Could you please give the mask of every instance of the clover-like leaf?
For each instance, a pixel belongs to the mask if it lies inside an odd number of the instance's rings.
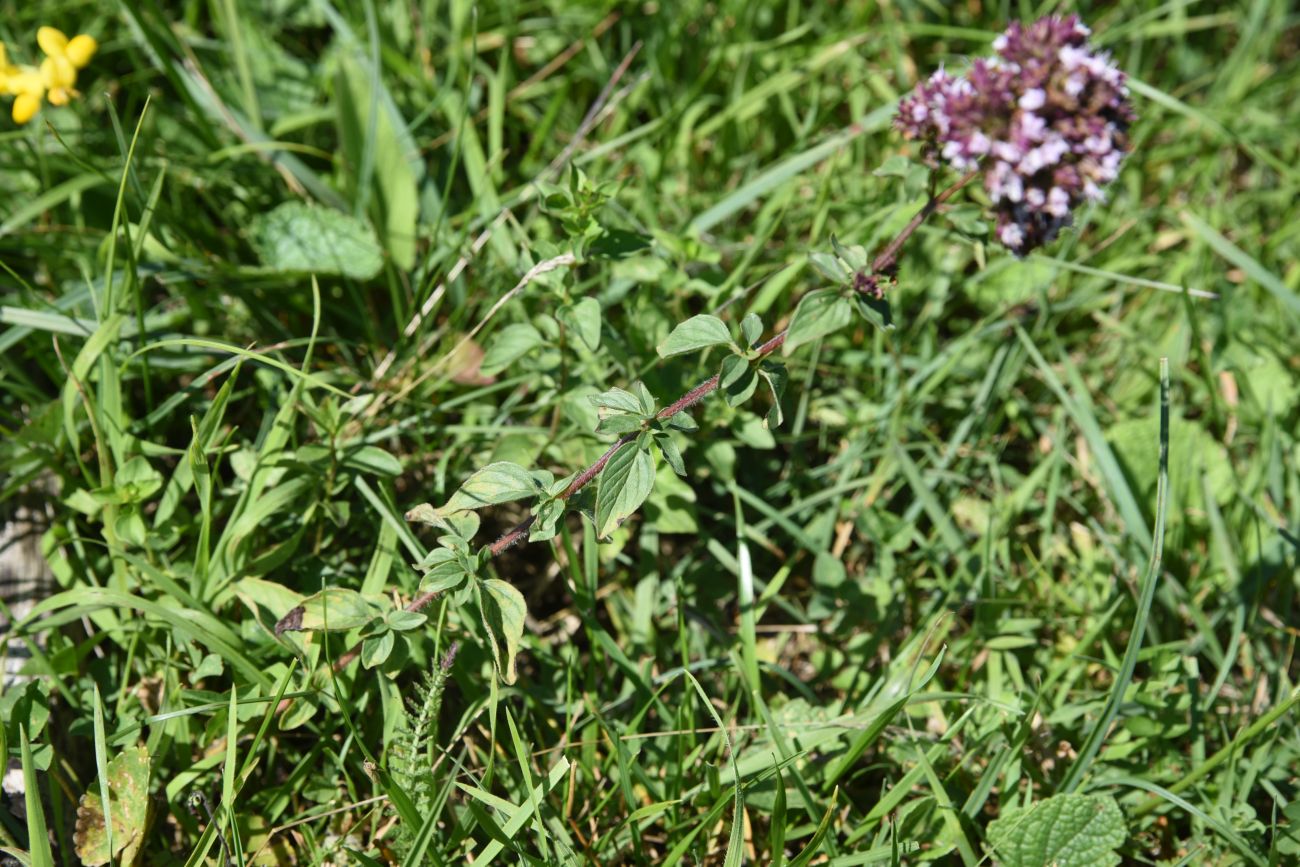
[[[1072,793],[1053,796],[1032,805],[1027,809],[1010,813],[991,822],[988,827],[988,837],[998,863],[1007,867],[1109,867],[1121,861],[1115,850],[1125,842],[1127,835],[1122,815],[1114,799],[1108,795],[1085,795]]]
[[[610,459],[600,474],[595,509],[597,535],[602,538],[607,536],[639,508],[653,488],[655,472],[654,461],[651,453],[638,442],[623,446]]]
[[[690,318],[676,326],[659,348],[659,354],[665,358],[695,351],[715,345],[731,343],[731,336],[725,324],[715,316],[702,314]]]
[[[143,744],[124,749],[109,762],[106,769],[110,803],[113,851],[109,852],[104,809],[98,777],[81,797],[77,809],[74,836],[75,849],[83,864],[93,866],[107,864],[116,857],[123,866],[133,864],[139,853],[149,819],[149,794],[150,758]]]

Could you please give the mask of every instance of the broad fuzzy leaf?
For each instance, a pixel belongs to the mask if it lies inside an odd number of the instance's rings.
[[[252,243],[263,263],[274,271],[336,275],[365,280],[376,276],[383,266],[383,254],[373,229],[364,222],[341,212],[293,201],[285,203],[255,219],[252,231]]]
[[[1114,850],[1125,842],[1127,835],[1123,817],[1114,799],[1108,795],[1063,794],[1035,803],[1026,810],[1014,812],[993,821],[988,827],[988,837],[998,863],[1007,867],[1041,867],[1049,864],[1055,867],[1107,867],[1121,862]]]

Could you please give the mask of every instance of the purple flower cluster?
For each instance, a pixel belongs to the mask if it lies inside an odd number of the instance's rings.
[[[1128,145],[1127,128],[1134,118],[1123,75],[1104,52],[1094,51],[1088,43],[1089,30],[1074,15],[1046,17],[1028,26],[1015,22],[992,43],[997,56],[975,60],[965,76],[952,76],[941,68],[900,103],[896,124],[905,137],[926,142],[928,158],[967,171],[980,167],[985,187],[997,212],[997,239],[1019,256],[1052,240],[1070,220],[1071,210],[1083,201],[1104,201],[1103,186],[1115,178]]]

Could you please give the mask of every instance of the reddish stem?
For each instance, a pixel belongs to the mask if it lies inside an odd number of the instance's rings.
[[[872,273],[881,273],[890,270],[895,266],[898,254],[904,244],[929,215],[977,176],[978,171],[972,171],[929,200],[926,204],[872,262]],[[616,440],[599,459],[580,473],[556,498],[567,501],[594,479],[618,450],[634,440],[638,434],[630,432]],[[720,375],[714,375],[686,393],[656,414],[656,419],[665,420],[696,405],[720,386]],[[536,518],[530,515],[489,545],[487,550],[493,558],[526,537]],[[767,355],[784,345],[788,331],[782,331],[755,349],[755,358]],[[404,608],[408,611],[419,611],[439,596],[440,592],[427,592],[415,597]],[[361,648],[360,643],[335,660],[333,666],[334,672],[340,672],[359,656]],[[285,700],[278,708],[281,712],[288,706],[289,700]]]

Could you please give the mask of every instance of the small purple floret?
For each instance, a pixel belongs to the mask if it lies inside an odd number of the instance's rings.
[[[900,103],[896,124],[906,138],[925,141],[927,159],[967,171],[979,168],[997,215],[996,235],[1001,242],[1019,256],[1052,240],[1071,219],[1071,211],[1083,201],[1104,201],[1103,187],[1116,178],[1121,160],[1129,145],[1127,130],[1134,117],[1123,75],[1105,52],[1095,51],[1088,43],[1089,30],[1074,15],[1046,17],[1028,26],[1015,22],[992,43],[997,56],[975,60],[964,76],[953,76],[941,68]]]

